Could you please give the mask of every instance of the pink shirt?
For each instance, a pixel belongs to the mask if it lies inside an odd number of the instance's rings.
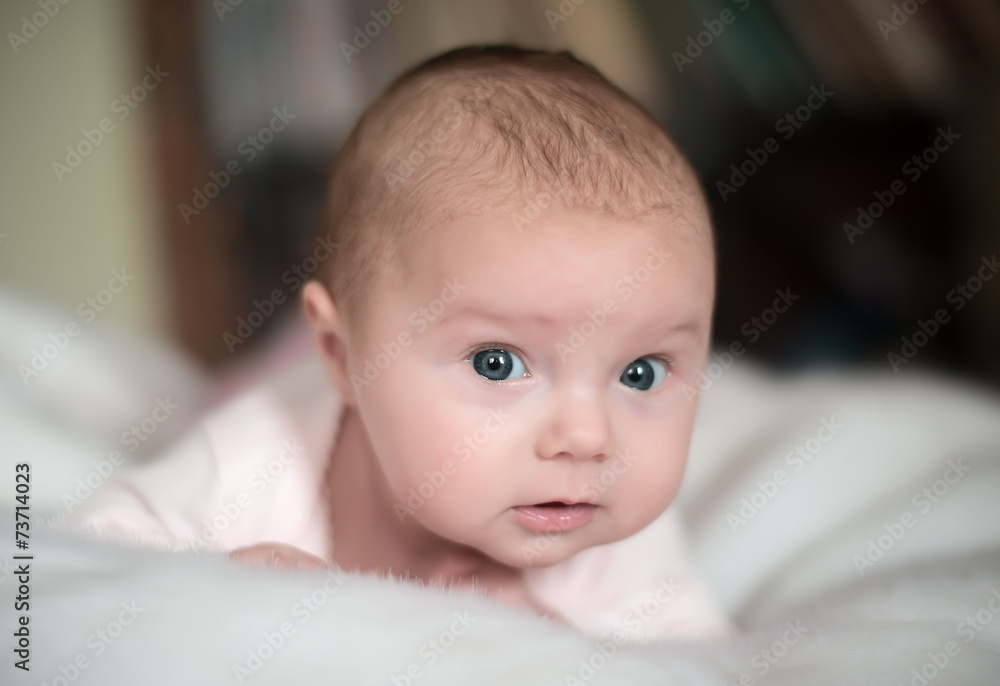
[[[142,545],[175,550],[198,548],[222,552],[263,542],[283,542],[329,560],[333,540],[323,493],[326,467],[344,405],[317,358],[310,357],[238,395],[209,414],[196,429],[156,459],[137,466],[99,489],[82,507],[76,520],[88,528]],[[530,592],[542,604],[559,613],[580,630],[597,638],[647,641],[665,638],[731,636],[736,630],[721,613],[689,561],[683,529],[673,509],[669,509],[648,527],[624,540],[586,550],[553,567],[526,569],[525,578]]]

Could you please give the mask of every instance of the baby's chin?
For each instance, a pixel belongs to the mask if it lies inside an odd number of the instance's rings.
[[[554,535],[539,534],[519,542],[511,542],[506,545],[490,545],[476,548],[483,554],[502,565],[518,569],[526,569],[550,567],[566,561],[581,551],[611,541],[580,541],[562,534]]]

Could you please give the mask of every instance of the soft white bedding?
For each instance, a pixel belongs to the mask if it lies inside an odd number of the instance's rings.
[[[238,568],[215,556],[170,556],[112,548],[92,543],[45,538],[37,542],[32,581],[32,675],[11,676],[10,631],[4,631],[4,683],[64,683],[54,680],[81,656],[87,662],[74,683],[89,684],[526,684],[779,684],[911,684],[911,669],[921,670],[933,659],[947,662],[930,684],[996,684],[1000,666],[1000,622],[994,622],[968,643],[955,629],[963,617],[987,607],[991,588],[1000,588],[1000,555],[930,568],[916,567],[880,580],[871,579],[758,624],[736,643],[615,648],[612,658],[603,658],[600,646],[566,629],[479,598],[362,577],[339,578]],[[1,585],[4,605],[9,608],[14,585],[9,578]],[[960,648],[956,656],[944,658],[949,640]]]
[[[0,683],[77,684],[690,684],[755,686],[759,684],[1000,684],[1000,405],[994,397],[930,377],[809,375],[785,379],[738,364],[722,374],[704,394],[685,488],[677,504],[689,525],[696,559],[724,607],[745,632],[737,642],[604,647],[551,622],[479,598],[375,578],[245,569],[218,556],[158,554],[63,536],[33,522],[30,586],[31,673],[14,669],[15,598],[20,584],[11,568],[13,520],[5,513],[0,588]],[[60,386],[53,371],[45,394],[26,402],[15,378],[2,383],[0,426],[0,505],[13,506],[14,463],[28,459],[34,468],[32,513],[40,517],[62,510],[62,495],[120,444],[121,417],[110,403],[89,434],[81,413],[55,412],[70,397],[86,400],[88,388]],[[172,391],[195,405],[200,391],[194,385]],[[155,398],[160,378],[136,397]],[[137,376],[93,389],[127,387]]]

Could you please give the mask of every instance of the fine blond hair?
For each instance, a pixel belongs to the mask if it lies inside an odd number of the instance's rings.
[[[568,209],[597,212],[628,219],[660,212],[690,224],[711,243],[711,231],[705,199],[695,173],[666,134],[637,102],[591,67],[568,52],[557,53],[506,46],[463,47],[431,59],[402,75],[365,111],[335,161],[331,182],[327,232],[337,247],[322,276],[342,311],[358,312],[376,279],[399,275],[399,261],[407,245],[439,222],[457,214],[506,209],[519,230],[529,231],[532,207],[553,203]]]

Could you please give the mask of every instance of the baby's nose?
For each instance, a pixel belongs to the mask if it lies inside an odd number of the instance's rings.
[[[601,397],[595,394],[569,393],[553,401],[551,412],[538,444],[538,454],[545,459],[564,458],[580,460],[605,459],[610,453],[611,429],[607,411]]]

